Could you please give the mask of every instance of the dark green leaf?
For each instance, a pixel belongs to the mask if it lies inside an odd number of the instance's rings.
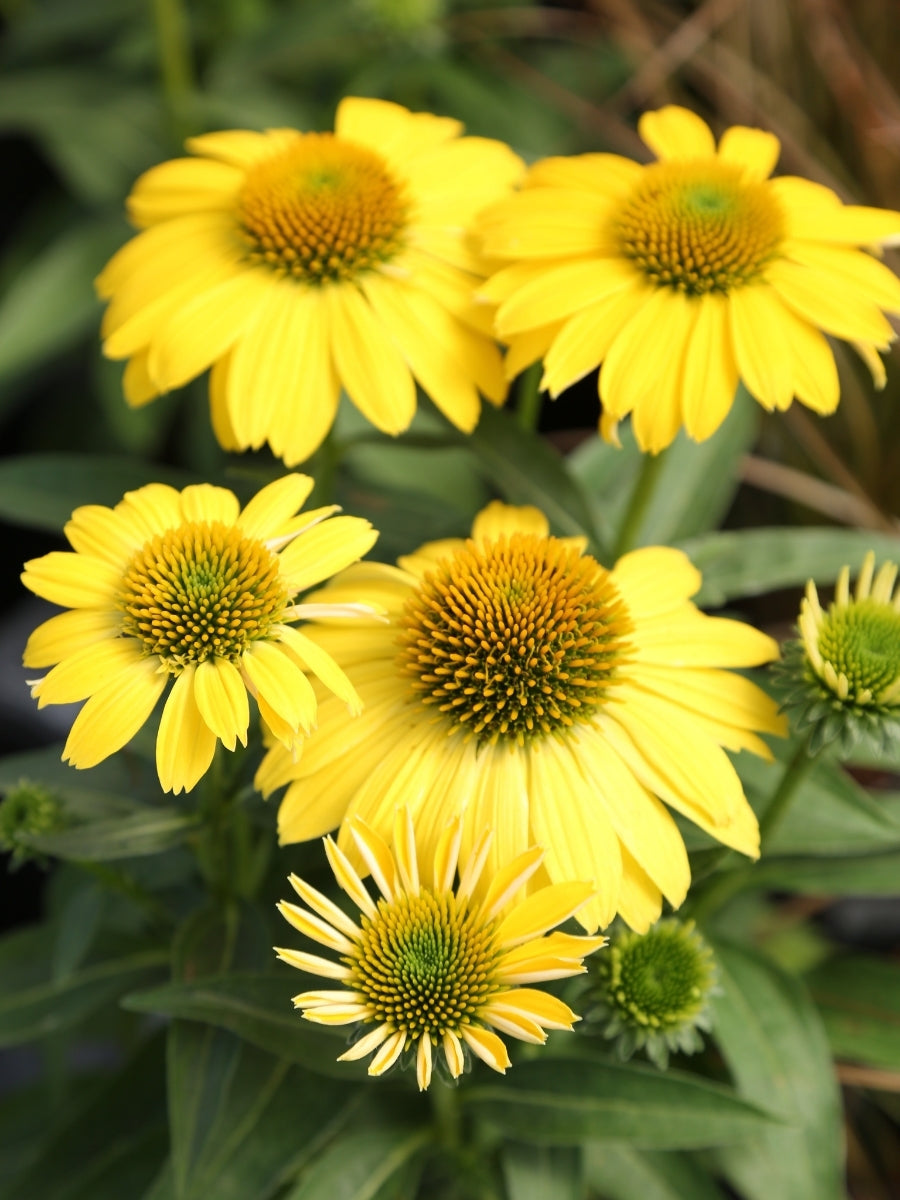
[[[542,439],[521,429],[511,413],[484,405],[479,424],[466,442],[482,462],[486,477],[510,503],[535,505],[546,515],[555,533],[565,535],[586,535],[597,545],[599,537],[586,498],[561,457]]]
[[[834,582],[843,566],[858,568],[868,550],[873,550],[878,560],[898,557],[900,539],[873,531],[824,528],[764,528],[750,530],[715,532],[683,540],[679,544],[702,573],[704,582],[695,602],[706,607],[721,606],[736,598],[760,594],[787,587],[803,587],[810,578],[823,585]]]
[[[117,1200],[142,1193],[157,1172],[165,1152],[165,1116],[161,1041],[155,1037],[142,1048],[138,1055],[91,1098],[81,1098],[69,1120],[43,1143],[39,1158],[12,1183],[10,1198],[28,1197],[32,1200]]]
[[[510,1200],[580,1200],[583,1195],[582,1156],[580,1146],[543,1146],[524,1143],[507,1143],[503,1148],[501,1159],[507,1193]]]
[[[133,988],[149,983],[167,961],[168,955],[164,950],[142,949],[80,967],[60,980],[44,979],[11,991],[6,985],[0,999],[0,1046],[17,1044],[44,1037],[70,1027]]]
[[[193,474],[170,467],[161,467],[138,459],[88,454],[33,454],[0,460],[0,517],[11,523],[58,532],[62,529],[76,507],[87,504],[116,505],[125,493],[151,482],[169,483],[179,489],[198,481]]]
[[[594,1143],[587,1146],[585,1152],[585,1172],[588,1183],[607,1200],[683,1200],[723,1200],[723,1193],[707,1170],[686,1154],[640,1150],[612,1143]]]
[[[428,1123],[428,1109],[421,1109],[422,1121],[415,1122],[392,1115],[390,1120],[360,1122],[355,1116],[351,1123],[318,1157],[302,1175],[299,1182],[286,1196],[284,1200],[380,1200],[400,1195],[394,1188],[400,1179],[410,1188],[410,1171],[430,1141],[431,1133]],[[402,1195],[412,1196],[412,1189]]]
[[[519,1064],[502,1083],[478,1083],[464,1094],[464,1101],[476,1117],[488,1120],[509,1137],[536,1142],[571,1146],[585,1140],[609,1140],[656,1148],[683,1148],[716,1145],[748,1138],[766,1128],[772,1119],[762,1110],[741,1100],[730,1089],[674,1070],[664,1074],[645,1066],[613,1064],[584,1056],[577,1059],[542,1059]]]
[[[169,808],[159,808],[81,824],[58,833],[28,837],[27,844],[40,852],[66,859],[93,861],[113,860],[155,854],[181,844],[197,823],[197,818]]]
[[[843,955],[825,962],[810,973],[806,981],[822,1016],[832,1049],[836,1055],[887,1070],[900,1071],[900,966],[894,961],[859,955]]]
[[[343,1079],[359,1079],[363,1076],[358,1064],[336,1062],[346,1045],[343,1033],[332,1034],[324,1027],[305,1022],[291,1007],[290,997],[297,993],[297,984],[283,974],[269,976],[241,974],[220,976],[195,983],[175,983],[130,995],[123,1001],[126,1008],[205,1022],[233,1032],[243,1039],[288,1061],[300,1063],[315,1073]]]
[[[297,1174],[349,1119],[360,1095],[333,1080],[321,1079],[244,1043],[238,1043],[236,1057],[223,1077],[211,1123],[184,1190],[175,1193],[183,1200],[262,1200]]]
[[[723,993],[712,998],[715,1037],[741,1095],[778,1112],[790,1127],[771,1127],[743,1144],[716,1152],[730,1180],[748,1200],[839,1200],[843,1197],[841,1149],[842,1141],[840,1100],[824,1030],[814,1007],[801,984],[755,953],[733,946],[718,944],[715,948]]]
[[[166,1045],[170,1132],[174,1184],[177,1196],[189,1194],[195,1168],[202,1155],[240,1055],[241,1044],[233,1034],[212,1026],[176,1020],[170,1026]],[[239,967],[255,968],[264,966],[271,958],[265,926],[256,910],[230,903],[194,912],[177,932],[173,947],[173,974],[178,981],[195,980]]]
[[[65,979],[81,964],[90,948],[98,931],[108,897],[106,892],[92,879],[82,878],[62,909],[55,923],[55,937],[52,966],[52,977],[57,980]]]

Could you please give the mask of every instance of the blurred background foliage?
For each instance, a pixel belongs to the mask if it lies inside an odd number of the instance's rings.
[[[9,615],[0,653],[6,685],[0,700],[4,751],[59,735],[30,725],[20,667],[18,563],[61,544],[58,529],[73,505],[90,501],[113,503],[125,489],[153,478],[245,480],[275,475],[277,465],[262,453],[227,462],[209,431],[205,380],[134,412],[121,400],[121,368],[98,353],[99,307],[91,282],[108,257],[129,235],[122,202],[139,172],[178,153],[186,135],[228,127],[330,128],[336,103],[346,93],[377,96],[462,119],[469,132],[504,139],[527,159],[601,149],[647,159],[634,127],[639,112],[673,101],[694,108],[718,131],[735,122],[769,127],[783,143],[779,170],[820,180],[848,201],[900,208],[900,25],[895,0],[547,0],[546,4],[448,0],[0,0],[0,130],[4,181],[0,255],[0,515],[7,552],[0,601]],[[900,511],[900,362],[889,356],[886,389],[876,394],[861,364],[838,347],[842,402],[835,417],[822,422],[798,405],[773,418],[736,407],[725,440],[706,462],[706,487],[678,506],[679,448],[667,465],[675,498],[651,530],[658,540],[686,538],[701,529],[687,501],[732,526],[846,526],[895,535]],[[730,913],[733,922],[793,971],[816,967],[810,979],[836,1052],[882,1068],[843,1064],[852,1193],[859,1200],[890,1200],[900,1186],[900,1057],[895,957],[900,946],[896,907],[862,929],[826,895],[828,881],[813,868],[788,900],[753,891]],[[446,438],[445,426],[426,410],[408,435],[392,443],[371,434],[353,412],[342,413],[338,496],[384,531],[377,553],[387,560],[430,537],[460,532],[497,484],[515,499],[517,465],[489,425],[477,450],[486,470]],[[72,866],[58,870],[40,904],[57,923],[56,941],[38,946],[30,930],[5,953],[4,975],[46,961],[64,979],[80,964],[86,991],[73,1020],[95,1011],[107,995],[89,970],[93,960],[118,963],[110,997],[153,976],[162,961],[127,953],[129,934],[148,915],[135,858],[128,874],[95,862],[96,888],[74,887]],[[587,503],[583,524],[602,537],[613,530],[636,471],[633,447],[617,457],[593,439],[597,410],[595,379],[588,379],[541,413],[541,430],[569,458],[571,473],[552,477],[564,521]],[[693,1160],[621,1147],[598,1152],[585,1168],[598,1197],[634,1200],[636,1179],[648,1197],[706,1196],[709,1176]],[[822,944],[825,918],[830,936],[881,951],[866,977],[834,973]],[[11,1171],[36,1114],[18,1104],[3,1108],[3,1160]],[[749,611],[757,623],[784,634],[797,606],[794,592],[770,594]],[[139,1195],[142,1163],[158,1160],[163,1129],[136,1118],[131,1153]],[[37,909],[38,868],[21,870],[16,901],[5,907],[5,922]],[[177,843],[186,810],[172,811],[149,833],[146,853]],[[878,1052],[866,1055],[858,1002],[879,996]],[[165,854],[172,896],[189,885],[180,851]],[[897,778],[873,762],[858,776],[871,785],[897,788]],[[123,1101],[109,1090],[95,1096],[94,1125]],[[709,576],[710,604],[743,593]],[[740,1184],[748,1169],[723,1155],[719,1168]],[[524,1150],[507,1173],[541,1174]],[[76,1128],[58,1154],[84,1150]],[[51,1082],[60,1072],[51,1039],[46,1058]],[[795,883],[781,869],[766,879],[776,889]],[[271,1085],[289,1103],[292,1076]],[[121,892],[113,914],[100,886]],[[849,880],[836,891],[866,891],[865,881]],[[126,1043],[137,1018],[121,1013]],[[872,890],[896,893],[887,874]],[[323,459],[308,468],[317,474],[334,466]],[[847,840],[838,824],[831,852]],[[35,463],[49,486],[34,487]],[[555,469],[551,450],[536,468]]]

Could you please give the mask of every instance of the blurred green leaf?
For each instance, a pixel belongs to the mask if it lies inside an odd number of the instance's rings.
[[[607,1200],[682,1200],[724,1200],[724,1194],[706,1169],[686,1154],[640,1150],[612,1143],[592,1143],[585,1147],[585,1172],[588,1183]]]
[[[91,878],[81,878],[77,887],[60,913],[55,923],[52,965],[52,977],[57,980],[64,980],[83,962],[99,930],[102,916],[107,902],[107,893]]]
[[[109,959],[91,962],[58,979],[45,979],[12,990],[5,980],[4,993],[0,997],[0,1046],[14,1045],[44,1037],[74,1025],[131,989],[148,984],[167,962],[167,951],[153,948],[134,950]]]
[[[571,1145],[587,1140],[609,1140],[662,1149],[708,1146],[745,1139],[761,1132],[774,1120],[765,1112],[739,1098],[729,1088],[673,1070],[664,1074],[645,1066],[613,1064],[584,1055],[578,1059],[543,1059],[521,1063],[500,1083],[478,1083],[463,1094],[464,1103],[476,1118],[490,1121],[507,1136],[536,1143]]]
[[[856,954],[844,954],[826,961],[806,976],[806,982],[822,1016],[833,1053],[837,1056],[868,1064],[885,1070],[900,1071],[900,965],[895,961]]]
[[[83,223],[62,233],[7,283],[0,305],[0,384],[7,385],[10,380],[72,346],[98,322],[100,309],[92,281],[116,245],[116,231],[95,223]],[[0,413],[15,397],[15,393],[5,385],[0,393]]]
[[[812,765],[792,796],[791,804],[767,845],[767,855],[832,855],[839,856],[900,847],[900,821],[850,777],[840,764],[826,757],[819,757]],[[756,810],[761,812],[772,795],[796,749],[795,742],[779,741],[772,746],[777,759],[770,763],[748,753],[738,756],[736,765],[747,795]]]
[[[28,846],[40,852],[71,860],[98,861],[112,860],[156,854],[181,844],[198,823],[198,817],[170,808],[162,807],[86,822],[57,833],[29,836],[24,838]]]
[[[31,454],[0,460],[0,517],[14,524],[60,532],[76,507],[89,504],[113,506],[120,501],[125,493],[151,482],[159,482],[182,488],[199,480],[193,473],[126,457],[82,454]]]
[[[312,1163],[283,1200],[385,1200],[389,1197],[412,1196],[415,1188],[411,1172],[431,1138],[430,1109],[420,1106],[418,1122],[398,1115],[393,1107],[389,1117],[379,1121],[366,1120],[355,1113],[348,1125]],[[405,1190],[401,1193],[394,1190],[401,1179]]]
[[[711,998],[715,1038],[742,1097],[778,1112],[789,1127],[770,1127],[743,1144],[718,1150],[716,1154],[730,1181],[747,1200],[842,1200],[844,1193],[842,1178],[842,1133],[840,1100],[826,1037],[817,1013],[801,984],[755,953],[732,945],[715,944],[722,993]]]
[[[31,134],[41,145],[44,151],[75,193],[89,202],[120,201],[138,174],[164,156],[165,145],[161,129],[161,105],[153,89],[136,87],[87,67],[49,67],[8,72],[0,83],[0,130]]]
[[[754,444],[759,428],[759,408],[742,389],[724,423],[712,437],[698,445],[682,431],[663,455],[650,502],[633,537],[634,546],[670,544],[714,528],[725,515],[739,486],[738,469],[741,457]],[[612,447],[596,436],[579,445],[567,459],[570,469],[590,499],[593,514],[608,546],[615,546],[642,470],[650,460],[639,450],[629,423],[621,431],[622,448]]]
[[[748,876],[747,885],[757,888],[780,890],[802,894],[837,895],[900,895],[900,850],[888,853],[849,856],[844,858],[803,858],[790,856],[768,859],[754,865]]]
[[[290,997],[298,991],[297,985],[280,973],[274,976],[239,974],[217,976],[195,983],[174,983],[129,995],[123,1002],[124,1008],[205,1022],[229,1030],[241,1038],[288,1061],[301,1063],[311,1071],[336,1078],[361,1080],[359,1064],[336,1062],[346,1045],[343,1031],[337,1031],[330,1036],[327,1028],[306,1023],[291,1007]]]
[[[588,503],[578,483],[567,469],[565,461],[544,439],[520,429],[512,413],[484,404],[478,426],[465,442],[482,463],[486,479],[495,485],[509,503],[536,505],[547,517],[555,534],[570,536],[587,535],[598,546],[599,538]]]
[[[175,1193],[180,1197],[188,1194],[227,1089],[227,1082],[239,1061],[241,1042],[227,1031],[198,1023],[175,1020],[170,1025],[166,1047],[170,1136]],[[271,952],[264,922],[254,908],[231,903],[204,908],[191,915],[176,933],[173,945],[173,976],[180,981],[189,981],[241,967],[259,968],[269,961]]]
[[[93,1095],[86,1095],[78,1088],[73,1096],[68,1119],[45,1139],[35,1162],[11,1183],[10,1200],[27,1197],[31,1200],[116,1200],[141,1195],[157,1171],[165,1152],[166,1138],[161,1043],[157,1037],[147,1042],[131,1062]]]
[[[834,583],[843,565],[850,565],[852,573],[859,568],[867,551],[873,550],[878,560],[889,558],[896,560],[900,551],[900,538],[874,531],[798,527],[716,532],[689,538],[678,543],[702,573],[704,581],[695,601],[704,607],[719,607],[739,597],[761,594],[787,587],[803,587],[810,578],[823,585]]]
[[[456,508],[426,493],[385,486],[372,487],[357,481],[349,470],[341,473],[336,498],[346,512],[368,519],[379,532],[379,538],[370,555],[380,561],[391,562],[428,541],[437,540],[467,532],[467,522]]]
[[[500,1154],[508,1200],[581,1200],[583,1194],[582,1154],[579,1146],[543,1146],[524,1143],[507,1143]]]
[[[428,497],[443,509],[459,515],[461,527],[466,531],[474,516],[491,499],[481,474],[476,468],[471,456],[465,449],[454,447],[422,447],[386,439],[375,442],[359,442],[347,448],[342,460],[362,484],[377,490],[402,488]]]

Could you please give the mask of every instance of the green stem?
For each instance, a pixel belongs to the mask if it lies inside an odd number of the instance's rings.
[[[761,854],[767,850],[774,831],[781,822],[798,787],[815,762],[815,755],[809,754],[809,740],[804,738],[798,746],[783,774],[779,786],[760,820]]]
[[[173,135],[179,147],[194,130],[192,117],[194,84],[188,15],[181,0],[153,0],[153,9],[164,98]]]
[[[781,822],[799,785],[805,777],[816,758],[808,753],[808,739],[804,739],[798,746],[782,775],[777,788],[759,822],[761,856],[765,854],[771,842],[774,831]],[[739,856],[732,851],[722,862],[723,869],[705,886],[697,889],[685,911],[699,923],[719,909],[748,883],[752,881],[753,869],[751,865],[737,866],[731,870],[726,869],[732,860],[737,861]]]
[[[537,430],[541,408],[542,396],[540,385],[542,374],[542,364],[538,362],[529,367],[520,378],[517,390],[516,420],[520,428],[526,432],[533,432]]]
[[[616,560],[622,555],[636,547],[643,523],[656,491],[666,458],[666,450],[654,454],[644,454],[639,475],[620,529],[613,556]]]
[[[438,1078],[434,1078],[428,1092],[434,1119],[437,1141],[446,1151],[457,1151],[461,1146],[461,1119],[458,1090],[445,1084]]]

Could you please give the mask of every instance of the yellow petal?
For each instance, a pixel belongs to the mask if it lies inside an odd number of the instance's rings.
[[[620,898],[619,915],[635,932],[646,933],[659,918],[662,910],[662,898],[660,892],[647,875],[625,850],[623,852],[623,878]]]
[[[781,320],[783,310],[776,291],[763,284],[736,289],[729,296],[730,323],[736,361],[742,378],[748,390],[767,410],[787,409],[793,397],[792,360],[790,348]]]
[[[277,646],[261,640],[252,643],[244,653],[241,661],[242,671],[251,683],[255,694],[284,721],[291,730],[307,733],[316,723],[316,700],[312,687],[303,672],[286,653]]]
[[[725,131],[720,141],[718,153],[721,161],[732,163],[741,168],[745,179],[752,182],[762,182],[770,176],[778,160],[780,153],[780,142],[773,134],[763,130],[741,126],[734,126]]]
[[[367,419],[385,433],[398,434],[409,426],[416,409],[415,385],[409,369],[389,333],[375,316],[369,303],[353,286],[326,286],[322,291],[327,310],[332,352],[338,374],[349,396]]]
[[[127,201],[129,217],[136,225],[145,226],[197,211],[233,211],[244,174],[231,165],[215,161],[183,158],[168,161],[150,169],[138,179]]]
[[[230,661],[212,657],[197,665],[194,677],[194,697],[201,716],[209,728],[222,742],[228,751],[233,751],[238,740],[246,747],[249,721],[249,705],[247,692],[239,671]]]
[[[544,360],[544,375],[540,386],[549,390],[553,398],[599,366],[622,329],[639,310],[650,294],[650,290],[635,272],[630,284],[576,314],[564,323],[546,353]]]
[[[702,576],[683,551],[668,547],[643,547],[622,556],[616,563],[610,577],[622,595],[632,618],[643,618],[665,613],[679,607],[701,587]]]
[[[700,117],[691,111],[679,106],[669,105],[655,111],[645,112],[638,121],[638,131],[642,139],[660,160],[686,160],[711,157],[715,154],[715,142],[710,129]]]
[[[302,507],[311,492],[314,482],[310,476],[295,473],[279,478],[262,488],[240,512],[237,523],[248,537],[266,540],[278,537],[288,522]]]
[[[571,743],[561,744],[548,739],[532,747],[529,755],[531,818],[534,841],[545,849],[544,867],[552,881],[581,880],[590,885],[584,897],[587,901],[577,914],[577,919],[590,932],[609,923],[615,914],[621,873],[619,841],[605,808],[594,799],[592,783],[585,777],[580,755],[574,753]]]
[[[63,751],[63,759],[79,769],[92,767],[126,745],[148,719],[168,680],[168,676],[159,672],[155,658],[146,658],[135,664],[125,679],[120,676],[88,699],[74,721]]]
[[[847,340],[869,342],[879,348],[886,348],[895,337],[892,328],[875,303],[855,292],[849,293],[836,284],[833,276],[827,271],[782,260],[770,264],[766,269],[766,278],[781,301],[799,316],[824,332]]]
[[[620,156],[606,153],[587,153],[573,156],[547,158],[535,163],[528,171],[525,187],[538,187],[578,188],[590,191],[597,191],[612,197],[621,196],[629,191],[639,182],[644,169],[641,164]]]
[[[547,886],[529,896],[502,920],[497,930],[497,943],[502,949],[513,947],[537,937],[560,924],[579,910],[592,895],[594,890],[590,883],[574,882],[562,882]]]
[[[486,1029],[471,1025],[461,1025],[459,1032],[460,1036],[476,1056],[497,1072],[503,1074],[511,1065],[505,1045],[497,1035]]]
[[[49,704],[65,704],[79,701],[104,688],[126,672],[130,672],[143,658],[140,643],[134,638],[106,638],[65,657],[47,676],[32,688],[32,695],[39,700],[39,708]]]
[[[185,521],[200,522],[219,522],[231,526],[236,521],[239,510],[239,504],[236,497],[230,490],[208,484],[197,484],[185,488],[181,494],[181,507]]]
[[[25,586],[42,598],[66,608],[91,608],[108,610],[113,608],[122,582],[122,571],[101,560],[85,555],[61,551],[53,551],[37,559],[33,559],[25,563],[21,579]]]
[[[690,437],[699,442],[711,436],[721,424],[731,409],[739,381],[739,372],[733,346],[729,322],[729,305],[726,296],[710,293],[697,300],[697,318],[686,349],[683,372],[683,414],[685,427]]]
[[[533,534],[542,537],[548,536],[550,531],[548,520],[541,510],[531,505],[519,506],[507,505],[500,501],[491,501],[475,518],[472,528],[472,537],[476,540],[488,540],[519,533]]]
[[[496,321],[497,332],[502,338],[538,326],[565,319],[582,309],[633,285],[636,271],[630,262],[621,259],[592,257],[548,268],[540,277],[516,290],[498,309]]]
[[[233,278],[197,296],[177,309],[165,324],[155,335],[151,344],[148,361],[149,374],[161,388],[166,390],[183,385],[204,371],[233,345],[251,319],[256,306],[265,295],[271,283],[265,272],[245,269]]]
[[[89,557],[103,560],[121,573],[136,550],[140,548],[144,540],[123,516],[121,511],[98,505],[78,507],[64,527],[64,532],[70,543],[76,551]]]
[[[330,655],[319,647],[315,642],[293,627],[284,625],[278,627],[276,635],[280,643],[294,653],[302,666],[309,670],[332,692],[348,706],[351,715],[356,716],[362,711],[362,701],[347,676]]]
[[[369,146],[380,153],[403,159],[434,146],[443,144],[462,133],[463,126],[459,121],[426,113],[413,113],[398,104],[384,100],[345,96],[339,103],[335,119],[335,133],[340,137]]]
[[[194,697],[194,669],[188,666],[175,681],[162,712],[156,746],[156,762],[159,779],[163,790],[177,793],[191,790],[211,765],[217,742],[216,736],[203,719]]]
[[[263,131],[235,130],[218,131],[188,138],[185,144],[187,149],[197,155],[203,155],[240,167],[247,167],[262,158],[270,156],[295,144],[303,135],[290,128],[274,128]]]
[[[677,826],[663,805],[642,786],[602,736],[592,729],[580,734],[579,761],[597,800],[602,806],[619,840],[646,872],[675,908],[684,900],[690,881],[690,870],[686,850]]]
[[[743,667],[759,665],[778,658],[778,645],[773,639],[745,623],[725,618],[713,618],[700,613],[691,605],[685,605],[681,610],[668,612],[642,621],[639,637],[632,644],[631,652],[640,660],[674,666],[719,667]]]
[[[338,516],[322,522],[300,535],[285,548],[280,557],[282,573],[293,592],[302,592],[349,566],[369,551],[379,536],[366,519],[348,516]]]
[[[107,612],[88,609],[77,609],[58,614],[36,628],[29,637],[23,656],[23,664],[29,668],[41,668],[48,667],[97,644],[101,640],[114,638],[119,635],[121,627],[121,615],[114,611]]]

